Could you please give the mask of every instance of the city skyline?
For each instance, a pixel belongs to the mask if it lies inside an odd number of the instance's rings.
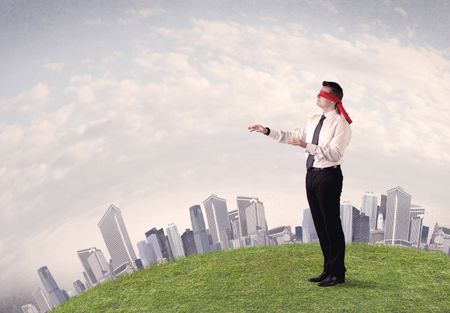
[[[304,186],[305,168],[304,151],[296,147],[277,144],[262,135],[248,132],[247,127],[252,122],[287,131],[302,126],[309,116],[320,113],[315,97],[323,79],[338,81],[344,88],[343,104],[352,118],[353,137],[342,164],[344,183],[341,201],[348,200],[359,209],[362,193],[371,191],[378,195],[395,186],[402,186],[425,211],[423,223],[432,231],[435,221],[446,226],[450,224],[448,187],[450,148],[445,143],[450,136],[449,109],[442,101],[450,97],[446,84],[450,69],[448,3],[436,1],[421,5],[417,2],[383,1],[356,3],[338,1],[250,2],[224,1],[193,4],[185,1],[114,2],[107,6],[95,0],[84,3],[39,1],[24,3],[6,0],[0,4],[1,39],[0,116],[0,207],[1,295],[35,289],[37,268],[46,263],[63,289],[72,289],[75,274],[84,272],[76,251],[92,247],[109,253],[96,224],[112,202],[122,209],[133,247],[151,227],[165,228],[173,222],[180,231],[190,227],[186,209],[213,192],[225,199],[234,199],[237,195],[258,196],[262,200],[269,229],[296,221],[300,226],[304,208],[308,207]],[[229,210],[238,210],[234,200],[227,204]]]
[[[358,242],[369,242],[369,217],[363,213],[363,208],[367,209],[367,204],[366,197],[369,193],[371,198],[375,198],[372,202],[377,203],[378,199],[377,195],[372,192],[365,192],[362,196],[362,200],[359,209],[355,207],[352,203],[345,201],[341,204],[341,216],[343,229],[347,243]],[[113,279],[113,275],[108,272],[110,268],[101,251],[95,248],[89,248],[77,251],[80,260],[86,270],[83,274],[85,275],[86,283],[91,286],[96,285],[106,280]],[[411,221],[411,226],[408,226],[408,234],[412,229],[413,219],[419,214],[422,220],[426,212],[422,207],[411,203],[412,196],[407,193],[399,186],[386,191],[386,195],[380,194],[380,199],[386,196],[389,201],[381,206],[391,204],[387,210],[394,213],[388,214],[387,220],[390,215],[395,215],[393,202],[397,201],[398,194],[402,195],[408,199],[407,205],[409,205],[408,214],[404,215],[403,221],[398,217],[399,223],[403,225],[405,221]],[[192,220],[192,210],[195,208],[200,208],[200,216],[203,210],[211,210],[214,206],[215,201],[220,201],[215,205],[226,210],[227,223],[231,226],[233,219],[231,213],[239,211],[237,210],[227,210],[226,199],[218,197],[216,194],[212,194],[203,201],[203,209],[198,205],[192,205],[189,207],[188,214],[191,218],[191,228],[193,229],[197,223],[196,219]],[[170,244],[170,250],[175,252],[174,256],[175,258],[188,256],[190,254],[185,254],[186,248],[181,241],[181,235],[174,223],[169,223],[165,230],[166,235]],[[115,242],[111,242],[110,237],[104,237],[103,239],[116,247],[118,242],[121,242],[123,237],[128,238],[128,235],[125,224],[121,216],[121,209],[113,204],[111,204],[106,211],[101,220],[98,224],[100,225],[104,218],[110,216],[119,216],[118,220],[122,227],[115,230],[123,235],[115,236],[110,231],[109,236],[116,237]],[[235,247],[228,246],[222,243],[215,248],[220,249],[230,249],[241,248],[246,246],[261,245],[265,245],[274,244],[267,240],[258,241],[259,237],[254,237],[252,240],[246,241],[246,236],[241,236],[242,243]],[[257,204],[264,205],[257,197],[238,196],[236,198],[236,206],[246,209],[257,208]],[[312,242],[309,233],[315,233],[314,226],[309,212],[309,208],[305,208],[302,215],[309,214],[308,216],[310,226],[306,226],[302,220],[303,232],[303,243],[318,242],[315,234],[315,238]],[[280,226],[270,229],[265,229],[266,234],[273,233],[276,243],[277,244],[290,242],[280,238],[285,238],[285,233],[284,229],[293,227],[297,228],[297,225],[288,225]],[[77,294],[84,286],[82,282],[77,279],[73,284],[73,288]],[[134,245],[139,251],[140,258],[141,254],[140,244],[144,241],[139,241],[132,245],[131,252],[127,253],[134,255]],[[43,286],[47,289],[58,289],[57,284],[49,273],[52,287]],[[388,239],[381,241],[387,244],[393,244],[389,238],[398,238],[391,235],[394,231],[390,230],[388,234]],[[147,243],[149,238],[156,235],[154,233],[155,228],[145,233],[147,237]],[[145,266],[153,266],[156,262],[156,257],[153,262],[144,262],[145,256],[141,260]],[[194,232],[187,227],[185,232],[189,231],[192,235],[192,243],[195,247],[194,238]],[[151,249],[155,249],[153,246],[157,241],[155,236],[150,245]],[[161,251],[158,244],[156,243],[156,250],[160,250],[155,255],[161,255]],[[217,227],[218,222],[211,218],[211,224]],[[361,218],[365,218],[364,231],[359,227],[363,227]],[[230,245],[233,236],[231,232],[228,234],[230,241],[228,242]],[[243,210],[243,215],[249,221],[247,212]],[[212,246],[217,245],[217,240],[212,239]],[[45,269],[48,273],[47,266],[43,266],[38,272]],[[249,224],[255,224],[257,218]],[[313,230],[308,230],[307,227],[313,227]],[[291,240],[295,239],[290,232]],[[264,215],[261,219],[266,223]],[[119,254],[118,259],[124,259]],[[93,273],[88,277],[86,273]],[[48,300],[52,293],[48,293]],[[376,219],[376,214],[371,215]],[[422,236],[420,231],[417,236]],[[377,210],[382,208],[379,205]],[[92,264],[99,264],[94,267]],[[96,277],[94,280],[89,277]],[[52,304],[55,306],[61,303]],[[385,229],[384,224],[381,229]],[[135,264],[134,260],[132,260],[132,264]],[[95,267],[100,268],[95,271]],[[414,247],[414,241],[411,246]],[[90,261],[93,258],[95,262]],[[387,223],[395,224],[388,221]],[[100,228],[101,232],[105,231]],[[112,251],[116,255],[117,252]],[[398,244],[405,244],[403,242]],[[170,259],[165,261],[172,261]],[[83,287],[79,287],[81,284]],[[117,274],[120,275],[119,271]],[[255,227],[250,227],[250,229]]]

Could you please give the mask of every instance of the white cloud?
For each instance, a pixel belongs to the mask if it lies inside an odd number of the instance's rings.
[[[0,112],[8,113],[11,111],[15,111],[21,114],[25,114],[29,113],[37,108],[41,105],[47,103],[49,98],[50,93],[50,89],[48,85],[44,83],[38,83],[29,90],[21,93],[14,97],[10,98],[6,98],[0,99]]]
[[[58,63],[54,62],[52,63],[47,63],[43,66],[46,68],[54,72],[59,72],[61,71],[65,68],[65,64],[63,63]]]
[[[130,9],[126,11],[124,16],[123,16],[118,19],[118,23],[122,25],[126,25],[130,24],[139,23],[150,18],[167,13],[165,10],[159,8],[149,7],[147,8],[143,8],[135,9],[137,8]]]
[[[400,7],[396,7],[395,6],[394,11],[403,17],[408,17],[408,14],[404,8]]]

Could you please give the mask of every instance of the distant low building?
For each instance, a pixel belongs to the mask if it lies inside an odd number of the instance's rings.
[[[292,238],[291,227],[289,226],[281,226],[269,230],[268,233],[269,233],[269,237],[275,239],[277,245],[287,244],[292,242]]]

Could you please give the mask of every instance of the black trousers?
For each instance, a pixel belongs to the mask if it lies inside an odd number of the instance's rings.
[[[324,259],[324,263],[323,267],[325,272],[340,276],[344,275],[346,270],[344,263],[345,253],[345,241],[340,216],[340,198],[342,190],[343,180],[342,172],[340,168],[334,168],[330,167],[319,171],[308,170],[306,176],[306,189],[312,217],[320,243]]]

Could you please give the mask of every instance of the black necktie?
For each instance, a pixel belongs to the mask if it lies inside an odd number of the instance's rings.
[[[312,141],[312,144],[318,144],[319,136],[320,131],[322,127],[324,119],[327,118],[323,114],[318,124],[315,129]],[[310,169],[308,168],[312,167],[314,160],[314,155],[310,154],[309,153],[306,164],[307,169]]]

